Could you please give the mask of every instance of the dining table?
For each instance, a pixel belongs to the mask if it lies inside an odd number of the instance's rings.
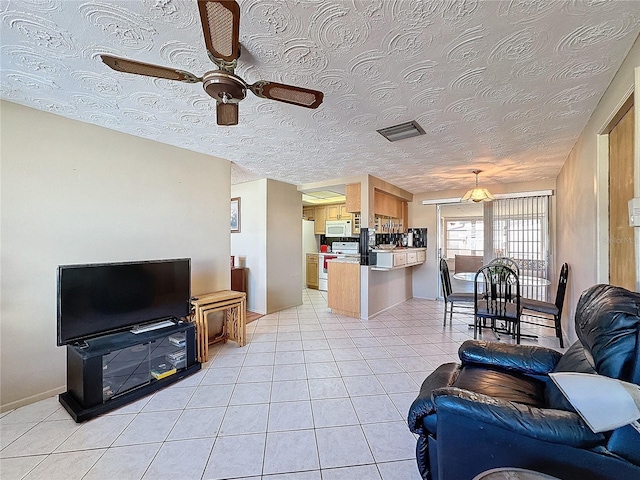
[[[528,287],[532,290],[536,291],[538,287],[545,287],[550,285],[552,283],[548,279],[541,277],[525,275],[519,275],[518,277],[521,288]],[[475,282],[477,272],[461,272],[453,274],[453,279],[469,282]],[[497,333],[498,329],[494,327],[491,330],[497,340],[501,340]],[[537,338],[537,335],[525,334],[521,334],[521,336],[533,338]],[[484,280],[481,274],[477,279],[478,284],[481,284]],[[504,329],[500,331],[504,333]]]
[[[542,277],[523,275],[519,275],[518,277],[521,286],[526,287],[541,287],[548,286],[551,284],[550,280]],[[459,280],[471,282],[474,282],[476,276],[476,272],[461,272],[453,274],[453,278]],[[478,282],[482,282],[482,276],[478,276]]]

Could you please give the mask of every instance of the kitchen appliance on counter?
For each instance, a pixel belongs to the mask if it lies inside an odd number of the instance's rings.
[[[351,220],[327,220],[325,226],[325,237],[352,237],[352,224]]]
[[[319,253],[318,272],[318,277],[319,283],[318,288],[322,291],[327,291],[328,287],[328,261],[337,258],[353,257],[359,259],[360,256],[359,251],[359,242],[332,242],[332,253]]]

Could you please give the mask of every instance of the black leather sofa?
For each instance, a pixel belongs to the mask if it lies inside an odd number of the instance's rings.
[[[542,347],[467,340],[459,349],[460,363],[443,364],[426,378],[408,414],[408,424],[411,431],[419,435],[416,450],[418,467],[423,478],[435,480],[469,480],[483,471],[501,467],[523,468],[540,472],[562,479],[593,480],[597,479],[640,480],[640,434],[628,425],[609,432],[594,434],[571,406],[550,378],[547,373],[565,371],[596,373],[640,385],[640,293],[608,285],[596,285],[583,292],[577,305],[575,322],[578,339],[564,354]]]

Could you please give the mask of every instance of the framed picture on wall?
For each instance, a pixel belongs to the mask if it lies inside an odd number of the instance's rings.
[[[240,232],[240,197],[236,197],[231,199],[231,208],[230,225],[231,233],[236,233]]]

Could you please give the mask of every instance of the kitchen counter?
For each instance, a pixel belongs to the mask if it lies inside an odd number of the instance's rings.
[[[376,255],[376,264],[371,266],[371,270],[383,271],[411,267],[423,264],[426,260],[426,248],[420,248],[416,247],[414,248],[377,249],[372,250]]]
[[[370,251],[375,252],[396,252],[401,251],[422,250],[426,250],[426,247],[396,247],[392,249],[374,248]]]
[[[360,264],[360,260],[359,255],[356,259],[356,257],[345,257],[335,258],[327,261],[327,263],[349,263]]]

